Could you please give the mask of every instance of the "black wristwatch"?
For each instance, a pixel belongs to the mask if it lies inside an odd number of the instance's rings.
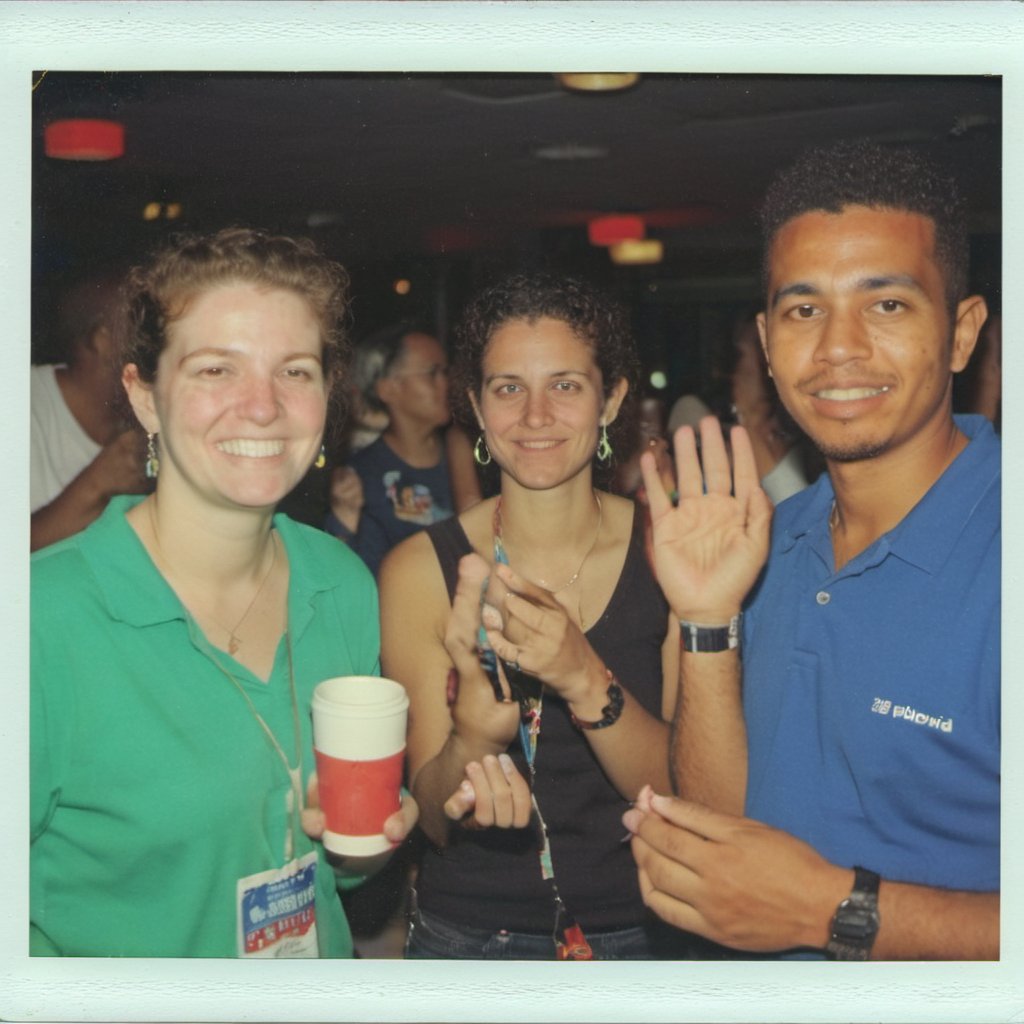
[[[878,908],[879,875],[861,867],[854,867],[855,879],[851,894],[839,904],[831,924],[831,936],[825,951],[832,960],[868,960],[880,923]]]
[[[717,653],[738,648],[740,643],[740,631],[741,615],[732,616],[727,625],[711,626],[680,620],[681,640],[682,650],[693,653]]]

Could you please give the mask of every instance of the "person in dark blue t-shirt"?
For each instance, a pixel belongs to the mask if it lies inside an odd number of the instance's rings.
[[[357,351],[356,380],[363,401],[371,408],[388,412],[389,421],[381,436],[353,456],[347,466],[336,468],[331,484],[331,511],[326,522],[327,531],[347,541],[376,575],[383,556],[397,543],[428,524],[449,517],[454,510],[443,430],[450,418],[447,387],[448,359],[438,339],[404,322],[384,329],[367,338]]]

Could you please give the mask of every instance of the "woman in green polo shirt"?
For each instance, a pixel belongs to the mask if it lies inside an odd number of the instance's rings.
[[[331,863],[317,839],[323,828],[315,804],[309,709],[314,684],[330,676],[379,673],[379,632],[375,584],[359,558],[337,540],[273,512],[317,458],[330,399],[343,362],[347,275],[309,244],[240,228],[184,241],[130,275],[123,381],[135,415],[149,435],[149,472],[157,478],[153,495],[116,498],[90,528],[32,557],[31,953],[95,956],[351,956],[353,946],[337,890],[358,883],[381,862]],[[408,798],[386,828],[397,844],[416,822],[416,804]]]

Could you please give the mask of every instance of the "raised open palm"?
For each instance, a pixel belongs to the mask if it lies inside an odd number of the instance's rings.
[[[676,616],[688,621],[711,625],[722,624],[738,611],[767,557],[772,506],[760,485],[748,436],[741,426],[731,431],[732,467],[718,420],[708,416],[700,422],[701,453],[699,458],[693,428],[681,427],[675,434],[675,445],[678,503],[674,505],[661,485],[653,457],[648,452],[640,459],[652,518],[653,554],[656,576]]]

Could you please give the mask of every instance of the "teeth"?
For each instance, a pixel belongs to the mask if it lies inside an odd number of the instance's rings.
[[[523,448],[542,450],[557,446],[558,441],[538,441],[534,442],[524,441],[520,442]]]
[[[216,443],[217,449],[229,455],[256,458],[263,458],[275,456],[281,454],[284,449],[284,442],[280,440],[233,439]]]
[[[873,397],[889,390],[888,385],[878,388],[864,387],[840,389],[826,389],[816,392],[816,397],[828,400],[841,401],[850,401]]]

